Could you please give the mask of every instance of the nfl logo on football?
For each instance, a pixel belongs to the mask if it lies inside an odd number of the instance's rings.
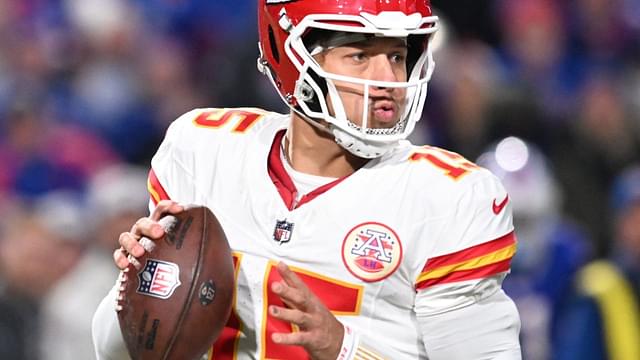
[[[285,220],[280,221],[279,219],[276,223],[273,236],[273,239],[280,244],[283,244],[289,242],[291,238],[294,225],[293,223],[289,222]]]
[[[175,263],[152,259],[147,259],[145,266],[142,271],[138,274],[139,284],[137,292],[141,294],[167,300],[173,293],[176,288],[181,284],[179,278],[179,268]]]

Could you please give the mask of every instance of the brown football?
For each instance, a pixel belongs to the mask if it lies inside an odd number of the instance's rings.
[[[129,352],[133,360],[171,360],[183,360],[200,359],[207,351],[220,334],[230,314],[234,288],[234,268],[230,250],[226,237],[217,219],[207,207],[189,205],[185,211],[177,215],[167,215],[159,221],[166,230],[165,237],[151,244],[154,248],[138,259],[141,265],[140,271],[130,264],[119,302],[121,309],[118,314],[121,331]],[[140,241],[149,243],[148,238]]]

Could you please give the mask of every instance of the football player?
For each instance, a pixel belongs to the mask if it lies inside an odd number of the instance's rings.
[[[249,108],[192,110],[173,122],[152,161],[149,182],[153,212],[119,237],[122,247],[114,252],[115,263],[122,270],[144,253],[140,236],[159,239],[164,233],[157,221],[163,214],[181,212],[181,204],[196,203],[210,207],[221,222],[235,257],[237,286],[234,307],[227,327],[208,353],[214,359],[520,359],[519,318],[512,300],[500,289],[516,247],[509,197],[495,176],[454,153],[430,146],[415,146],[405,140],[420,118],[434,64],[429,42],[439,25],[428,0],[258,0],[260,47],[258,69],[268,77],[291,110],[290,115]],[[96,311],[93,330],[98,358],[113,358],[125,353],[115,314],[117,286]]]

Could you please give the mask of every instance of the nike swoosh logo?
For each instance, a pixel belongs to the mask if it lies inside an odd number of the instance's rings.
[[[504,208],[508,202],[509,198],[509,197],[507,194],[504,199],[498,205],[496,202],[497,198],[493,200],[492,209],[494,213],[494,214],[498,215]]]

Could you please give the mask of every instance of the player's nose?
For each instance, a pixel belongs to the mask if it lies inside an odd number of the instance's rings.
[[[371,80],[379,81],[392,82],[398,82],[399,80],[398,74],[396,72],[392,60],[385,54],[380,54],[375,56],[371,60]],[[392,90],[392,88],[381,86],[376,86],[372,89],[379,90]]]

